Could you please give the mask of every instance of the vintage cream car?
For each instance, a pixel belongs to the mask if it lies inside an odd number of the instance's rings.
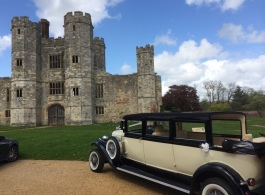
[[[246,195],[265,194],[265,137],[252,138],[252,135],[247,133],[246,122],[246,116],[240,112],[205,112],[203,113],[144,113],[128,115],[124,116],[121,122],[120,128],[112,132],[110,137],[105,136],[101,139],[97,140],[91,144],[97,147],[90,152],[89,163],[91,170],[95,172],[99,172],[103,169],[104,163],[108,163],[113,167],[121,171],[144,178],[189,194],[216,195]]]

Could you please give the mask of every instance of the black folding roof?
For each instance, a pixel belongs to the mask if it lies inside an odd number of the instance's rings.
[[[211,116],[214,115],[222,115],[235,114],[244,115],[244,113],[240,112],[165,112],[161,113],[141,113],[126,115],[122,118],[124,119],[131,120],[140,120],[145,118],[148,119],[154,119],[158,120],[159,119],[163,120],[176,119],[184,119],[203,120],[210,120]]]

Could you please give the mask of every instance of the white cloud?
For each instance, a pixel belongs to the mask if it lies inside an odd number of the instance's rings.
[[[11,47],[11,34],[7,35],[1,37],[0,35],[0,55],[1,55],[3,51]]]
[[[203,82],[211,80],[220,80],[223,84],[227,84],[233,82],[241,86],[246,86],[251,87],[257,90],[261,89],[265,90],[265,68],[264,64],[265,60],[265,54],[261,55],[257,58],[248,58],[236,60],[227,59],[223,60],[222,56],[225,54],[228,56],[227,52],[222,52],[222,47],[217,44],[211,44],[206,39],[202,39],[200,44],[198,44],[192,40],[184,42],[176,53],[170,53],[165,51],[155,56],[155,70],[162,78],[162,92],[163,96],[168,90],[168,87],[172,85],[178,85],[185,84],[191,86],[197,85],[198,94],[202,99],[206,93],[203,87]]]
[[[177,42],[176,39],[174,39],[170,37],[171,32],[170,28],[167,33],[167,34],[159,36],[156,37],[154,42],[153,45],[165,44],[166,45],[176,45]]]
[[[221,1],[219,0],[186,0],[186,3],[189,5],[195,4],[195,5],[199,6],[203,4],[218,3]]]
[[[230,23],[226,23],[228,24],[223,24],[222,28],[218,31],[218,36],[222,38],[230,40],[233,43],[243,42],[252,43],[261,43],[265,42],[265,30],[264,30],[260,32],[256,31],[252,26],[249,26],[245,32],[244,27],[243,29],[242,25],[237,25]]]
[[[115,16],[110,16],[108,12],[107,8],[116,6],[124,0],[88,0],[90,1],[84,0],[44,0],[46,1],[40,0],[33,0],[37,8],[37,13],[36,11],[37,16],[41,19],[42,18],[47,19],[50,23],[50,32],[56,37],[64,35],[63,28],[63,18],[66,13],[73,11],[80,11],[91,14],[92,22],[94,26],[101,22],[104,19],[109,18],[113,18],[118,19],[122,16],[119,13]]]
[[[133,73],[133,70],[131,66],[127,64],[124,64],[121,68],[122,74],[129,74]]]
[[[166,78],[163,83],[164,86],[169,86],[175,84],[186,84],[188,83],[193,85],[196,81],[200,79],[205,70],[200,61],[206,59],[218,58],[221,53],[222,55],[222,47],[217,44],[212,44],[207,41],[207,39],[202,39],[199,45],[193,40],[186,41],[181,44],[179,48],[178,52],[173,54],[165,51],[162,53],[155,56],[155,71],[164,78]],[[163,87],[163,94],[166,92],[167,88]]]
[[[244,0],[186,0],[186,2],[188,5],[192,5],[194,4],[198,6],[206,5],[208,6],[212,4],[216,4],[222,11],[231,10],[236,10],[240,8],[242,4],[246,1]]]
[[[230,10],[236,10],[243,4],[245,0],[224,0],[224,1],[221,6],[221,8],[223,11]]]

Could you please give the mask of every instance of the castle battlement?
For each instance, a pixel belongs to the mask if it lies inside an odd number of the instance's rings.
[[[148,52],[148,53],[152,52],[150,53],[154,53],[154,47],[152,44],[151,47],[148,43],[145,47],[139,47],[141,48],[137,47],[136,46],[136,50],[137,54],[144,53]]]
[[[84,12],[79,11],[75,11],[74,14],[72,12],[68,12],[64,17],[64,25],[67,25],[69,23],[82,23],[91,24],[92,26],[91,15],[87,13],[86,12],[84,16],[83,13]]]
[[[104,40],[103,38],[95,37],[93,41],[93,43],[97,45],[101,45],[104,46],[105,45]]]
[[[47,39],[42,39],[42,44],[45,46],[51,47],[60,46],[64,46],[64,38],[60,37],[56,38],[52,37]]]
[[[40,28],[40,27],[39,23],[33,22],[30,21],[29,18],[30,17],[24,16],[19,17],[21,18],[17,17],[13,17],[12,22],[11,20],[12,26],[12,28],[17,27],[25,27],[36,28]]]
[[[6,82],[9,81],[7,82],[11,81],[11,77],[1,77],[0,80],[0,82]]]

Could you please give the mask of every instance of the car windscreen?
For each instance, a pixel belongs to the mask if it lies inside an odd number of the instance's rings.
[[[138,133],[142,133],[142,121],[136,120],[128,120],[127,123],[127,132]]]

